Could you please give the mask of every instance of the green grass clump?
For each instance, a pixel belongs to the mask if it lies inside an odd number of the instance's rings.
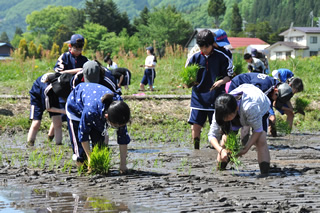
[[[311,101],[305,98],[297,98],[295,101],[295,111],[298,113],[305,114],[304,112],[307,106],[309,105]]]
[[[227,139],[224,145],[225,145],[226,149],[229,153],[229,158],[231,163],[232,162],[235,166],[237,169],[242,163],[237,155],[239,155],[238,154],[242,148],[242,144],[239,136],[237,136],[237,134],[233,132],[231,132],[231,133],[227,135]]]
[[[277,118],[276,125],[277,132],[280,132],[285,134],[289,134],[291,133],[291,129],[288,123],[280,117],[278,120]]]
[[[100,147],[98,145],[94,146],[94,147],[90,156],[90,165],[89,165],[92,171],[92,174],[107,174],[112,165],[111,166],[112,152],[110,148],[104,146]]]
[[[199,70],[199,65],[195,64],[188,66],[183,68],[181,72],[180,71],[180,76],[182,80],[182,83],[186,85],[189,88],[193,86],[198,84],[200,82],[196,82],[197,78],[197,74]]]

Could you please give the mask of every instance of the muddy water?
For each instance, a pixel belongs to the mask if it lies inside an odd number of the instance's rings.
[[[133,169],[129,175],[120,175],[117,169],[118,164],[117,147],[116,143],[112,141],[111,146],[115,151],[115,165],[108,176],[100,175],[89,176],[79,175],[74,165],[67,171],[62,171],[63,165],[67,160],[69,146],[65,145],[64,154],[60,166],[55,165],[50,168],[50,162],[40,168],[34,168],[28,162],[27,155],[18,156],[18,150],[29,155],[34,150],[38,148],[48,155],[47,146],[38,143],[34,149],[27,148],[21,142],[24,135],[17,135],[13,137],[1,136],[2,163],[0,169],[0,211],[7,212],[188,212],[192,211],[201,212],[320,212],[320,134],[308,133],[296,133],[275,138],[268,137],[268,141],[272,160],[270,177],[259,177],[259,168],[256,162],[256,153],[254,147],[241,159],[243,164],[238,170],[229,165],[227,170],[222,172],[216,170],[215,162],[216,152],[206,144],[201,144],[201,149],[197,151],[192,150],[191,144],[183,141],[172,143],[160,143],[152,141],[134,141],[130,144],[128,158],[129,168]],[[11,157],[17,162],[13,165],[7,162]]]

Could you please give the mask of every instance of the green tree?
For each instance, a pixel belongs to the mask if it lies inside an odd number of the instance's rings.
[[[231,29],[232,35],[237,36],[241,31],[242,33],[242,18],[240,14],[239,8],[237,3],[235,3],[233,7],[232,14],[231,25]]]
[[[26,22],[28,25],[27,29],[31,32],[35,34],[32,35],[44,34],[48,35],[51,39],[51,45],[52,43],[52,39],[55,35],[58,30],[62,25],[70,27],[67,24],[71,24],[73,19],[75,18],[69,15],[72,14],[77,13],[77,9],[73,7],[69,6],[65,7],[59,6],[57,7],[53,6],[49,6],[44,9],[39,11],[35,11],[26,17]]]
[[[6,32],[3,32],[0,36],[0,42],[9,43],[10,43],[9,37],[8,36]]]
[[[37,50],[37,58],[41,58],[42,56],[43,48],[41,44],[39,44]]]
[[[87,49],[89,49],[95,52],[95,51],[100,50],[100,42],[103,41],[103,37],[106,33],[107,35],[107,28],[96,23],[92,23],[88,22],[89,23],[85,23],[83,28],[78,30],[77,33],[78,33],[84,36],[85,40],[86,38],[88,42],[86,48]]]
[[[50,57],[54,59],[54,58],[58,58],[60,54],[59,49],[60,49],[59,45],[58,45],[55,43],[53,43],[50,53]]]
[[[57,45],[62,46],[63,46],[64,42],[69,40],[71,37],[73,33],[70,30],[67,26],[63,25],[61,25],[57,30],[55,33],[54,37],[53,38],[53,43],[54,41]]]
[[[226,7],[224,1],[225,0],[209,0],[208,9],[208,15],[212,17],[214,17],[215,21],[216,28],[220,27],[219,26],[219,17],[223,15],[224,15],[225,11],[226,11]]]
[[[271,26],[270,26],[268,21],[264,21],[264,22],[257,23],[256,28],[256,37],[261,39],[262,40],[266,42],[268,42],[269,38],[269,36],[272,32]]]
[[[21,39],[19,45],[18,51],[18,55],[24,59],[28,56],[28,48],[27,43],[25,39]]]
[[[23,32],[21,28],[20,27],[16,27],[15,34],[16,35],[22,36]]]
[[[136,26],[136,27],[140,25],[146,25],[148,24],[149,14],[149,10],[147,6],[145,6],[141,12],[140,11],[139,17],[135,17],[133,21],[134,26]]]
[[[179,44],[184,45],[189,38],[193,31],[191,24],[183,19],[181,13],[178,12],[174,6],[167,6],[169,7],[155,8],[155,11],[149,14],[150,16],[148,20],[148,25],[139,25],[137,34],[143,44],[147,44],[148,45],[153,44],[153,41],[156,41],[158,47],[163,47],[167,41],[170,44]]]
[[[33,41],[31,41],[30,43],[29,41],[28,51],[28,55],[30,58],[35,57],[33,58],[37,58],[37,48]]]
[[[89,22],[95,23],[98,24],[107,28],[109,32],[116,32],[117,34],[122,31],[123,28],[127,28],[130,35],[132,33],[133,29],[131,25],[128,17],[126,13],[120,13],[118,8],[116,4],[111,0],[95,0],[89,1],[87,0],[86,3],[85,12],[88,16]]]

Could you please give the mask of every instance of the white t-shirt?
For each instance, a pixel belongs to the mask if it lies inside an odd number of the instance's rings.
[[[154,69],[146,66],[155,66],[156,64],[156,62],[154,62],[154,56],[152,55],[148,55],[145,60],[145,66],[146,64],[145,68],[148,69]]]
[[[113,61],[111,67],[108,63],[107,68],[110,70],[118,68],[117,64],[114,62]]]

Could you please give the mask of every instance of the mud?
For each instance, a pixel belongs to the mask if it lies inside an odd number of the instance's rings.
[[[108,175],[88,175],[80,174],[71,159],[71,150],[66,134],[63,146],[55,146],[53,142],[47,142],[45,133],[39,133],[35,147],[27,149],[25,139],[27,134],[20,131],[0,134],[0,212],[320,212],[320,133],[300,133],[296,132],[289,135],[281,135],[276,138],[268,136],[268,140],[271,156],[271,171],[268,177],[261,177],[254,147],[241,160],[243,165],[238,168],[228,165],[226,171],[216,171],[216,152],[206,143],[202,142],[199,150],[193,150],[193,146],[190,142],[190,132],[184,133],[184,138],[179,138],[165,142],[153,141],[134,140],[129,144],[128,166],[131,170],[129,174],[121,175],[117,170],[119,158],[118,147],[111,132],[111,146],[114,153],[114,165]],[[134,102],[129,103],[146,114],[151,109],[161,110],[166,114],[174,111],[180,119],[184,120],[188,113],[188,101],[174,102],[170,105],[156,102],[149,104]],[[13,114],[26,112],[28,104],[22,103],[15,105],[8,102],[3,105],[1,113],[11,116],[10,110]],[[137,117],[134,122],[146,121],[143,117]]]
[[[47,166],[41,169],[31,167],[25,163],[13,166],[6,162],[18,150],[25,150],[24,144],[19,143],[25,135],[17,135],[9,140],[8,137],[1,136],[2,150],[6,149],[5,155],[2,151],[2,165],[0,169],[0,210],[30,212],[193,212],[320,212],[320,134],[308,133],[302,134],[297,133],[276,138],[268,137],[269,145],[272,159],[270,176],[266,177],[259,176],[259,167],[256,161],[256,153],[253,147],[242,159],[243,165],[237,169],[228,164],[226,171],[216,171],[216,152],[206,144],[201,144],[201,149],[197,151],[193,150],[190,143],[163,143],[136,141],[130,144],[128,166],[132,169],[128,175],[119,175],[116,164],[108,175],[80,176],[76,169],[73,165],[69,173],[60,171],[63,165],[63,158],[60,166],[51,169]],[[117,146],[114,140],[110,145],[116,152]],[[34,148],[46,150],[44,145],[39,144]],[[66,153],[69,147],[65,145]]]

